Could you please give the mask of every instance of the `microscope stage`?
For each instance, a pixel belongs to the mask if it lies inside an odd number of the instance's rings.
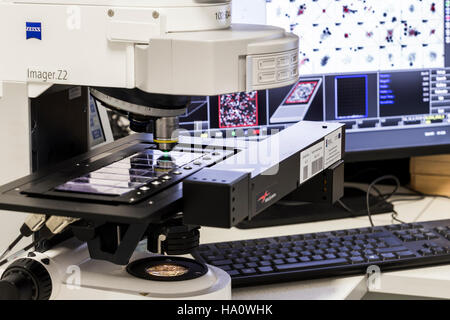
[[[124,223],[140,222],[159,217],[156,213],[177,212],[177,206],[182,204],[182,180],[204,168],[220,162],[235,153],[234,149],[225,147],[205,148],[200,145],[193,146],[180,144],[170,152],[164,152],[157,149],[149,134],[136,134],[91,151],[85,154],[18,180],[0,188],[0,209],[19,211],[33,213],[42,213],[72,217],[93,219]]]
[[[164,181],[168,181],[173,179],[173,175],[182,175],[182,167],[186,166],[205,155],[200,152],[196,152],[174,151],[165,153],[159,150],[150,149],[139,153],[134,154],[126,158],[84,175],[71,180],[55,188],[56,191],[90,194],[120,196],[138,190],[142,192],[148,191],[151,187],[160,185]]]

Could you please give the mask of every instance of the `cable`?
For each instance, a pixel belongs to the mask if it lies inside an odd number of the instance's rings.
[[[281,200],[276,203],[277,205],[286,206],[300,206],[308,204],[308,202],[292,201]]]
[[[356,213],[341,200],[339,199],[337,202],[339,205],[353,216],[355,216],[354,214]]]
[[[35,232],[40,230],[44,225],[47,219],[46,215],[42,214],[29,214],[20,229],[20,234],[7,248],[0,257],[0,261],[4,259],[14,248],[23,238],[31,236]]]
[[[396,176],[392,175],[385,175],[374,180],[369,186],[366,193],[366,205],[369,221],[372,227],[375,227],[371,215],[371,208],[375,207],[382,203],[386,202],[388,200],[393,196],[403,196],[408,198],[394,199],[388,202],[392,204],[396,202],[409,201],[419,201],[424,199],[427,197],[435,197],[439,198],[450,199],[450,197],[448,196],[432,194],[425,194],[411,188],[407,186],[402,186],[406,189],[414,193],[412,194],[408,193],[404,193],[396,192],[400,189],[401,185],[399,180]],[[383,194],[375,185],[384,180],[393,180],[396,184],[392,192]],[[279,201],[278,204],[285,206],[295,206],[304,205],[304,202],[286,201]],[[341,200],[336,201],[341,207],[352,215],[354,215],[355,212]],[[372,190],[376,192],[380,200],[374,204],[370,205],[370,196]],[[398,212],[394,210],[391,216],[393,220],[403,224],[406,223],[398,218]]]
[[[396,176],[392,175],[385,175],[374,180],[369,186],[366,193],[366,200],[367,212],[370,224],[373,228],[375,226],[372,219],[371,214],[370,207],[370,200],[371,190],[375,187],[375,190],[377,190],[377,193],[382,193],[374,186],[376,186],[376,184],[382,181],[388,180],[392,180],[396,182],[396,186],[393,192],[384,197],[385,201],[395,194],[396,191],[400,188],[401,184],[399,180]]]
[[[5,259],[1,261],[0,262],[0,267],[2,266],[8,262],[12,259],[21,254],[27,251],[38,244],[39,241],[37,240],[26,246],[22,249],[18,251],[13,254],[12,254]]]
[[[4,259],[13,249],[24,237],[21,233],[7,248],[0,257],[0,261]]]
[[[397,218],[399,214],[398,214],[397,210],[396,212],[394,208],[392,215],[391,216],[391,217],[393,220],[403,224],[407,223]]]
[[[44,239],[50,239],[54,235],[59,234],[65,230],[68,226],[74,222],[80,220],[77,218],[54,216],[50,216],[48,219],[46,215],[34,214],[28,216],[25,222],[20,229],[20,234],[8,247],[5,251],[0,257],[0,267],[6,263],[12,258],[27,251],[38,244],[38,242]],[[38,240],[36,240],[29,245],[15,253],[11,255],[5,259],[8,253],[10,253],[13,249],[24,237],[28,237],[32,235],[36,232],[42,229],[45,224],[46,228],[44,229],[49,234],[43,237],[41,235]]]

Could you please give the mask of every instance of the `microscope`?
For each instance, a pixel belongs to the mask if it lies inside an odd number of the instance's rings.
[[[20,117],[23,125],[14,131],[22,157],[31,170],[31,174],[0,187],[0,210],[29,213],[18,237],[2,257],[0,299],[231,299],[231,279],[225,271],[187,257],[200,243],[200,226],[231,228],[246,219],[250,219],[285,197],[296,193],[296,198],[326,198],[332,187],[324,188],[324,181],[338,180],[343,168],[344,133],[342,124],[302,122],[258,140],[201,138],[179,133],[179,116],[185,113],[192,97],[255,91],[293,85],[298,79],[299,39],[281,29],[268,26],[231,24],[231,0],[148,0],[140,1],[26,0],[0,0],[0,37],[5,45],[0,52],[0,105],[9,110],[12,117]],[[86,137],[88,125],[87,108],[91,98],[128,118],[135,134],[97,148],[89,148]],[[33,240],[20,254],[7,258],[15,245],[26,236]],[[311,174],[311,163],[318,154],[322,165]],[[5,163],[16,161],[17,157],[12,152]]]

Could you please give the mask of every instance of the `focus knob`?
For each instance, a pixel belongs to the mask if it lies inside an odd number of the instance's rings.
[[[2,276],[0,283],[0,300],[47,300],[50,298],[52,290],[52,285],[51,278],[46,268],[39,262],[32,259],[25,258],[23,259],[19,259],[12,263],[5,271]]]

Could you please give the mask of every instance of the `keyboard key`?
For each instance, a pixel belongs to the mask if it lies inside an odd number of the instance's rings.
[[[337,257],[333,254],[326,254],[325,257],[327,259],[336,259]]]
[[[382,238],[383,242],[387,244],[386,245],[390,247],[397,246],[401,245],[401,240],[400,242],[397,238],[391,237],[385,237],[387,238]]]
[[[429,232],[425,234],[426,238],[429,240],[436,239],[440,237],[435,234],[436,233],[431,232]]]
[[[258,263],[254,262],[250,262],[252,263],[247,263],[246,266],[248,268],[254,268],[258,267]]]
[[[279,242],[286,242],[291,240],[286,236],[282,236],[275,239]]]
[[[227,270],[229,271],[225,271],[232,277],[235,276],[240,275],[240,272],[237,270]]]
[[[409,235],[404,235],[400,237],[402,241],[407,242],[411,242],[415,240],[413,236]]]
[[[373,262],[381,260],[379,256],[377,255],[367,255],[366,258],[369,262]]]
[[[305,256],[306,257],[300,257],[298,260],[301,262],[308,262],[312,260],[310,258]]]
[[[287,258],[286,261],[288,263],[294,263],[298,262],[296,258]]]
[[[271,261],[261,261],[259,262],[260,266],[270,266],[272,265]]]
[[[376,252],[380,254],[383,253],[390,253],[395,252],[404,251],[408,250],[408,248],[401,246],[397,247],[385,248],[380,248],[376,249]]]
[[[221,255],[209,255],[211,256],[207,256],[206,258],[211,261],[218,260],[224,260],[225,258],[225,256]]]
[[[401,251],[403,252],[398,252],[397,255],[399,258],[405,258],[414,257],[416,256],[413,252],[409,251]]]
[[[415,240],[420,241],[422,241],[427,239],[425,235],[421,234],[418,234],[414,236],[415,238]]]
[[[268,266],[264,267],[259,267],[258,270],[259,272],[264,273],[272,272],[275,270],[272,267]]]
[[[313,260],[318,261],[325,259],[320,255],[314,255],[312,258]]]
[[[366,261],[360,256],[355,256],[350,258],[351,263],[356,264],[360,263],[364,263]]]
[[[396,259],[396,255],[392,253],[383,253],[380,255],[383,260],[391,260]]]
[[[315,261],[292,264],[288,264],[280,265],[275,266],[275,269],[279,271],[293,269],[301,269],[319,267],[323,267],[340,265],[344,265],[348,264],[347,260],[345,259],[336,259],[332,260],[329,260]]]
[[[360,229],[355,229],[361,234],[366,234],[370,233],[370,232],[369,228],[358,228]]]
[[[429,256],[433,255],[433,252],[429,249],[423,249],[419,250],[419,253],[424,256]]]
[[[256,274],[256,270],[253,268],[245,268],[247,269],[243,269],[241,270],[242,274],[247,275]]]
[[[244,264],[234,264],[231,266],[235,269],[244,269],[245,268]]]
[[[228,259],[224,260],[220,260],[212,261],[211,263],[216,266],[229,265],[233,264],[233,261]]]
[[[413,225],[411,224],[401,224],[400,227],[402,230],[408,230],[413,228]]]
[[[285,263],[283,259],[277,259],[273,260],[273,263],[279,265],[280,264],[284,264]]]
[[[375,228],[371,228],[371,232],[374,233],[380,233],[384,231],[382,227],[373,227]]]

